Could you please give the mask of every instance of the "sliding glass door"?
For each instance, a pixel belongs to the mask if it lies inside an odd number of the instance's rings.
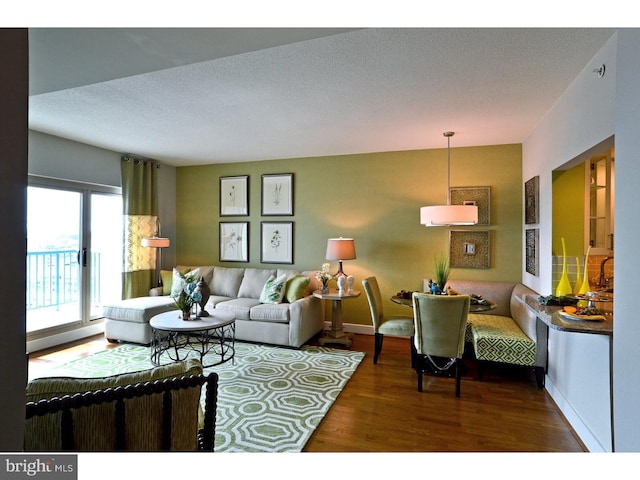
[[[102,305],[121,298],[122,235],[122,201],[119,192],[115,189],[51,180],[38,179],[30,182],[27,191],[27,333],[74,328],[85,325],[101,316]]]

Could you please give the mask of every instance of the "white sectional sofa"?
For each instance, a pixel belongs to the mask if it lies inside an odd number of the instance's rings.
[[[198,270],[196,276],[204,279],[210,287],[211,295],[205,307],[210,313],[216,309],[234,312],[236,320],[236,340],[240,340],[286,346],[298,348],[324,328],[324,313],[322,301],[312,296],[312,292],[319,287],[313,271],[300,272],[284,269],[239,268],[215,266],[179,266],[175,267],[182,272]],[[148,344],[153,340],[149,321],[154,315],[176,309],[173,301],[169,294],[171,290],[171,276],[163,272],[163,286],[152,289],[149,296],[125,300],[104,307],[105,335],[108,340],[114,342],[120,341],[144,344]],[[273,275],[277,277],[285,274],[288,279],[285,296],[281,303],[261,303],[260,296],[266,282]],[[307,286],[300,288],[307,281],[303,277],[310,278]]]

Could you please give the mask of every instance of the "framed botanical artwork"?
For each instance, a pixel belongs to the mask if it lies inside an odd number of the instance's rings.
[[[478,207],[478,221],[477,225],[490,225],[491,195],[491,187],[485,186],[480,187],[452,187],[449,189],[450,199],[450,204],[455,205],[474,205]]]
[[[538,198],[539,194],[539,176],[534,176],[525,183],[525,224],[536,224],[539,220],[539,202]]]
[[[450,230],[450,244],[449,261],[450,267],[457,268],[490,268],[490,231],[464,230]]]
[[[220,207],[220,216],[249,216],[249,201],[248,176],[230,176],[228,177],[220,177],[220,197],[219,201]]]
[[[526,261],[526,271],[531,274],[537,276],[538,274],[538,267],[539,263],[538,256],[539,229],[526,229],[525,233]]]
[[[261,208],[263,216],[293,216],[293,173],[286,174],[266,174],[262,175],[262,187]]]
[[[248,235],[249,233],[248,222],[220,222],[219,227],[219,246],[220,250],[219,257],[220,261],[233,262],[249,262],[249,239]]]
[[[293,264],[293,222],[261,222],[261,263],[274,263]]]

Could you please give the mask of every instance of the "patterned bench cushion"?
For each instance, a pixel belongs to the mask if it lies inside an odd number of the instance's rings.
[[[503,316],[486,314],[469,314],[468,327],[471,331],[472,341],[477,359],[491,361],[530,366],[535,365],[535,342],[528,337],[519,327],[512,318]]]

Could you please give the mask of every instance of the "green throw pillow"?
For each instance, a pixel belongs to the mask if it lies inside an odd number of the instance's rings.
[[[160,275],[161,273],[161,277],[163,289],[163,295],[169,295],[171,294],[173,278],[173,272],[170,270],[161,270]]]
[[[286,289],[285,296],[287,302],[292,303],[299,299],[303,297],[310,282],[310,278],[306,276],[295,276],[288,280],[286,285]]]
[[[285,288],[287,280],[286,273],[276,278],[274,275],[271,275],[265,284],[261,293],[259,301],[262,303],[278,304],[282,302],[285,292]]]

